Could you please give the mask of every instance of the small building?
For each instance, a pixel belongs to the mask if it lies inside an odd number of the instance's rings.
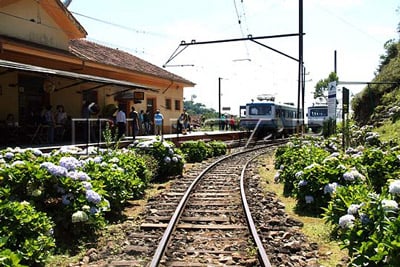
[[[1,0],[0,6],[0,122],[5,121],[8,114],[12,114],[19,126],[26,128],[23,136],[29,136],[36,123],[35,119],[46,106],[50,105],[54,108],[62,104],[71,119],[82,117],[82,106],[84,102],[96,103],[100,111],[92,117],[107,117],[105,110],[111,105],[123,105],[127,116],[132,106],[138,111],[148,109],[152,115],[159,108],[164,116],[164,132],[171,132],[183,108],[183,91],[185,87],[194,87],[194,83],[126,52],[108,47],[86,40],[87,32],[60,0]]]

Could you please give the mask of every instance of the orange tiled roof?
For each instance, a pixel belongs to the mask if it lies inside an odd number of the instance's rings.
[[[70,40],[70,51],[75,55],[85,60],[88,60],[99,63],[118,67],[145,74],[170,80],[183,83],[189,86],[194,86],[194,83],[161,68],[126,52],[121,50],[108,47],[82,39]]]

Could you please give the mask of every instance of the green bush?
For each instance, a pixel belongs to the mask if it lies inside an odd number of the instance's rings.
[[[87,163],[83,166],[82,170],[86,172],[91,178],[96,183],[103,189],[113,213],[121,212],[125,207],[127,200],[132,199],[136,199],[143,195],[151,178],[152,172],[147,171],[144,159],[133,150],[124,149],[118,152],[116,151],[107,151],[96,157],[94,161],[88,158]]]
[[[185,161],[181,150],[175,147],[173,143],[169,141],[159,141],[151,140],[149,141],[139,142],[134,145],[135,150],[139,153],[152,156],[156,161],[158,166],[154,174],[154,179],[164,179],[173,176],[182,174]]]
[[[294,139],[285,145],[280,147],[277,151],[278,152],[275,157],[275,167],[279,169],[276,179],[284,184],[284,194],[290,196],[296,196],[296,189],[298,184],[302,178],[295,175],[308,166],[314,163],[321,163],[329,153],[322,148],[316,143],[312,141],[309,143],[303,143],[299,140]]]
[[[207,158],[212,154],[212,151],[210,147],[207,147],[206,143],[203,141],[188,141],[183,143],[182,143],[180,148],[184,155],[187,162],[193,163],[197,162],[201,162]]]
[[[21,202],[4,200],[0,199],[0,216],[1,220],[0,235],[0,266],[18,266],[19,260],[21,260],[21,263],[29,266],[42,265],[53,250],[55,246],[55,241],[53,237],[53,223],[45,213],[37,211],[29,202],[25,201]],[[13,264],[7,265],[7,262]]]
[[[215,157],[225,155],[227,152],[227,147],[226,143],[225,143],[221,141],[215,141],[215,140],[208,143],[211,147],[213,152],[213,156]]]

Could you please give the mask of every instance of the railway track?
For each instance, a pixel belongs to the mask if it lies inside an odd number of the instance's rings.
[[[127,221],[120,225],[120,231],[115,232],[123,235],[119,241],[112,241],[102,248],[89,250],[86,257],[90,263],[83,266],[315,266],[317,255],[317,245],[308,243],[298,230],[301,224],[287,216],[282,205],[273,194],[266,194],[259,187],[259,176],[256,174],[260,164],[256,161],[257,156],[266,152],[272,144],[247,150],[241,154],[234,154],[215,161],[198,164],[182,177],[177,178],[165,192],[149,200],[146,210],[139,222]],[[255,219],[247,219],[243,208],[248,205],[240,197],[245,194],[249,195],[248,210],[252,211]],[[260,234],[259,239],[254,239],[249,229]],[[250,185],[245,189],[241,188],[241,183]],[[246,179],[241,181],[241,177]]]
[[[259,148],[234,154],[219,160],[204,170],[190,185],[182,197],[172,217],[164,217],[169,222],[151,263],[150,266],[218,266],[222,263],[226,266],[271,266],[258,235],[249,211],[244,188],[244,174],[246,165],[257,155],[264,153],[268,146]],[[154,227],[154,224],[144,226]],[[249,232],[250,228],[254,232]]]

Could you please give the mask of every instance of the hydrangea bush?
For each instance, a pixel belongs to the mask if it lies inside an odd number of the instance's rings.
[[[53,222],[45,213],[37,211],[28,201],[11,201],[0,199],[0,218],[1,223],[0,232],[0,266],[19,266],[19,264],[29,266],[34,266],[43,264],[46,259],[54,249],[55,245],[55,240],[53,236]]]
[[[106,216],[110,211],[117,212],[122,210],[126,200],[142,196],[152,175],[146,166],[146,157],[141,157],[133,150],[104,150],[91,148],[84,150],[72,147],[64,147],[59,150],[44,154],[38,150],[17,148],[0,151],[0,201],[10,201],[27,203],[39,212],[43,212],[54,226],[52,232],[58,248],[76,246],[95,237],[97,230],[101,229],[106,223]],[[1,217],[2,224],[11,222],[9,217]],[[40,251],[42,247],[48,251],[51,251],[45,246],[35,246],[31,248]],[[30,253],[32,260],[39,261],[35,253]],[[3,247],[7,249],[14,249],[9,242]],[[11,231],[12,235],[16,233]],[[35,229],[32,224],[31,228]]]
[[[134,143],[132,147],[139,153],[143,155],[149,155],[153,157],[157,161],[157,165],[153,177],[155,179],[164,179],[164,178],[182,174],[185,162],[184,157],[181,150],[175,147],[175,146],[172,142],[168,141],[152,140],[147,141]]]
[[[348,249],[349,253],[351,266],[400,266],[400,216],[399,212],[400,190],[400,153],[397,145],[380,143],[378,134],[369,132],[370,128],[366,127],[360,129],[353,126],[350,144],[353,145],[342,152],[340,142],[341,136],[333,137],[326,140],[296,140],[289,144],[278,149],[276,155],[276,166],[277,170],[276,181],[284,182],[288,193],[297,199],[297,208],[299,212],[306,212],[322,216],[328,224],[332,226],[332,236],[340,241],[342,247]],[[317,154],[309,152],[316,148],[324,150]]]
[[[128,200],[141,198],[152,179],[159,179],[182,174],[185,161],[184,153],[170,142],[156,140],[137,142],[131,147],[122,149],[110,148],[103,149],[92,147],[84,149],[72,146],[66,146],[48,153],[43,153],[37,149],[8,148],[0,151],[0,266],[41,265],[56,246],[59,251],[66,250],[70,251],[82,244],[92,241],[100,229],[108,223],[110,215],[121,214]],[[206,146],[208,156],[226,153],[226,147],[218,142]]]

